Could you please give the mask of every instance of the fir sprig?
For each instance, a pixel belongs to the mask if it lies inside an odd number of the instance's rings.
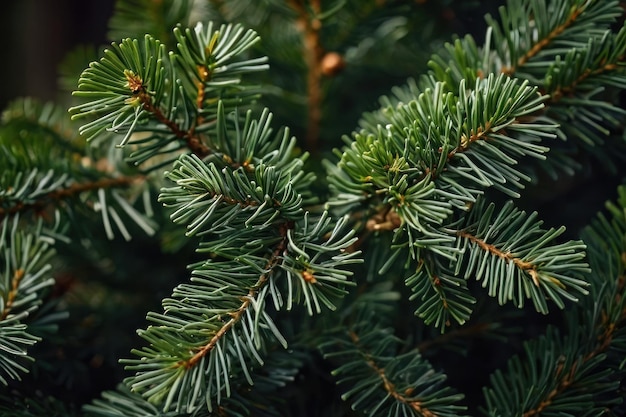
[[[500,7],[499,21],[487,15],[486,19],[492,31],[493,39],[492,44],[503,65],[502,72],[513,75],[521,76],[534,82],[540,80],[551,60],[574,47],[584,48],[589,39],[598,36],[602,36],[604,31],[622,12],[617,1],[587,0],[559,0],[548,3],[541,1],[508,0],[506,7]]]
[[[111,239],[119,232],[126,240],[131,240],[131,233],[127,225],[128,219],[148,234],[154,234],[157,225],[150,219],[149,189],[143,186],[146,178],[127,168],[120,168],[120,157],[109,153],[110,147],[98,146],[90,149],[78,142],[75,127],[62,109],[50,103],[44,104],[28,99],[15,101],[3,114],[3,122],[0,126],[0,155],[5,163],[0,174],[0,220],[17,215],[43,216],[49,219],[56,218],[54,212],[61,208],[66,218],[75,219],[76,212],[96,212],[101,219],[107,236]],[[136,199],[141,199],[143,206],[140,211],[135,205]],[[31,152],[30,147],[37,147],[39,152]]]
[[[320,346],[326,357],[337,364],[332,373],[337,379],[338,385],[343,388],[342,399],[350,403],[352,409],[368,416],[414,416],[418,417],[439,416],[459,416],[466,408],[458,403],[463,399],[463,395],[444,385],[445,374],[435,371],[429,363],[416,351],[400,352],[401,342],[387,329],[378,327],[371,322],[365,325],[366,320],[344,334],[326,342]]]
[[[22,373],[28,371],[23,362],[35,360],[28,353],[28,349],[42,339],[30,330],[28,317],[41,306],[43,295],[50,290],[55,280],[50,276],[51,268],[50,261],[54,254],[54,239],[45,233],[42,220],[30,230],[20,227],[20,220],[18,215],[4,219],[0,224],[0,352],[0,382],[6,386],[9,379],[20,379]]]
[[[535,165],[545,169],[553,178],[563,172],[571,174],[580,162],[571,157],[573,150],[582,145],[586,152],[611,163],[611,156],[595,145],[602,144],[614,130],[622,131],[623,111],[615,104],[615,91],[608,92],[604,86],[609,85],[621,90],[624,85],[624,52],[623,31],[612,28],[622,11],[618,1],[578,1],[560,0],[551,2],[512,0],[500,8],[499,19],[486,15],[488,25],[485,43],[480,45],[469,35],[450,44],[431,58],[429,64],[431,71],[414,82],[394,90],[394,96],[382,98],[383,108],[388,108],[434,86],[438,82],[444,82],[450,91],[460,95],[459,84],[464,79],[468,88],[474,88],[474,81],[490,74],[505,74],[528,81],[546,95],[545,110],[533,116],[534,120],[560,127],[554,132],[567,143],[552,142],[545,138],[535,145],[552,147],[552,157]],[[365,114],[364,123],[378,123],[384,121],[376,114]],[[518,168],[527,175],[535,170],[524,164]]]
[[[620,186],[618,203],[607,203],[611,217],[600,214],[589,228],[584,229],[583,238],[589,249],[591,294],[567,312],[565,331],[550,327],[545,335],[526,344],[524,354],[513,358],[505,371],[498,371],[491,376],[491,386],[484,390],[487,403],[487,412],[489,416],[522,415],[528,417],[559,412],[587,416],[603,413],[622,403],[624,397],[620,390],[620,380],[624,378],[623,357],[626,346],[624,280],[626,265],[623,254],[626,248],[626,217],[623,212],[626,205],[626,189]]]
[[[496,213],[494,204],[485,207],[481,204],[471,210],[466,225],[457,232],[459,249],[465,254],[463,261],[456,264],[455,275],[462,275],[466,278],[474,277],[478,280],[483,280],[482,285],[487,288],[489,295],[497,297],[500,305],[512,300],[521,309],[526,298],[530,299],[537,311],[548,313],[546,300],[549,299],[562,309],[565,305],[564,300],[579,301],[575,294],[588,295],[586,274],[590,271],[585,260],[585,244],[581,241],[572,241],[558,244],[557,238],[564,232],[565,228],[543,230],[536,213],[529,214],[516,209],[510,201]]]
[[[127,361],[127,368],[138,372],[126,382],[151,402],[163,404],[163,410],[175,409],[181,411],[191,412],[204,402],[211,410],[231,394],[232,379],[243,378],[251,384],[252,380],[248,370],[251,362],[263,363],[262,355],[268,343],[279,343],[286,346],[286,341],[274,323],[269,305],[279,309],[287,297],[287,310],[295,303],[303,303],[311,313],[320,310],[320,304],[334,308],[332,300],[342,296],[350,272],[342,270],[345,266],[358,261],[355,257],[359,253],[341,254],[354,240],[348,235],[340,235],[341,223],[332,230],[328,229],[330,223],[324,215],[315,225],[284,224],[273,240],[271,254],[266,248],[271,241],[263,242],[259,239],[250,243],[232,259],[208,261],[194,267],[191,284],[182,284],[176,288],[171,299],[164,300],[165,314],[150,313],[147,318],[154,324],[139,333],[151,346],[133,352],[141,358]],[[216,239],[206,249],[221,257],[233,257],[232,250],[222,251],[218,246],[239,244],[231,239]],[[301,231],[291,236],[292,229]]]
[[[211,135],[215,126],[217,104],[220,100],[230,113],[235,107],[249,103],[255,96],[255,92],[240,82],[241,75],[266,69],[266,57],[242,59],[241,55],[253,46],[259,39],[255,32],[236,25],[224,25],[215,30],[211,23],[206,27],[199,23],[194,30],[175,29],[174,34],[178,42],[176,52],[168,52],[160,41],[147,34],[141,42],[129,39],[111,45],[99,62],[93,63],[82,75],[75,95],[90,100],[71,109],[73,119],[89,117],[94,119],[81,126],[80,131],[88,140],[108,131],[124,135],[118,146],[136,143],[137,149],[129,155],[129,161],[138,165],[157,155],[165,159],[152,169],[171,163],[181,151],[188,150],[202,158],[213,152],[207,144],[206,135]],[[138,136],[132,136],[137,132],[144,132]]]
[[[531,178],[515,167],[523,157],[544,159],[547,148],[536,143],[543,138],[553,138],[555,127],[531,116],[543,108],[546,97],[538,94],[537,89],[503,75],[476,80],[472,91],[461,80],[458,98],[439,81],[409,102],[386,107],[364,124],[365,130],[353,135],[353,141],[341,151],[341,158],[331,178],[335,199],[332,205],[355,209],[355,202],[381,205],[364,225],[365,230],[377,233],[393,232],[392,250],[402,252],[408,247],[412,261],[403,262],[412,271],[405,283],[414,290],[413,298],[421,302],[415,314],[443,329],[451,323],[450,318],[462,324],[469,318],[474,300],[463,281],[476,272],[492,296],[498,296],[501,304],[512,298],[520,308],[525,297],[531,298],[539,311],[547,312],[546,296],[563,308],[561,297],[576,299],[570,292],[586,293],[583,274],[587,266],[582,262],[584,246],[573,242],[561,245],[551,243],[563,230],[540,232],[533,216],[527,219],[509,203],[498,218],[491,218],[492,208],[482,211],[479,196],[488,188],[493,187],[513,197],[519,197],[518,191]],[[505,227],[499,222],[517,217],[502,239],[512,246],[500,250],[471,233],[453,220],[456,215],[491,229],[493,234]],[[555,265],[565,261],[563,270],[553,269],[547,257],[553,257]],[[518,258],[528,252],[537,263]],[[394,257],[379,269],[382,274],[393,261]],[[532,279],[532,285],[519,280],[526,276]],[[539,274],[538,263],[547,269]],[[464,278],[458,276],[464,266]],[[492,283],[488,277],[497,277]]]
[[[421,189],[443,176],[441,187],[432,188],[434,203],[450,207],[474,200],[471,195],[479,194],[487,187],[494,187],[513,196],[520,195],[515,191],[530,179],[513,167],[522,156],[543,158],[547,148],[536,144],[540,137],[553,137],[554,126],[539,121],[533,122],[524,118],[542,109],[544,97],[538,94],[536,89],[505,76],[491,77],[477,81],[475,90],[467,92],[465,82],[461,81],[459,98],[454,96],[443,83],[436,83],[433,90],[427,89],[414,100],[382,109],[372,125],[366,126],[366,130],[355,134],[350,147],[342,150],[339,166],[356,184],[347,189],[344,181],[338,180],[334,186],[338,194],[352,194],[354,190],[365,189],[367,194],[360,193],[362,198],[378,196],[384,201],[392,188],[408,188],[401,183],[406,180],[412,185],[420,181],[427,181]],[[452,212],[448,209],[447,213],[432,222],[438,224]],[[401,193],[406,201],[406,193]]]

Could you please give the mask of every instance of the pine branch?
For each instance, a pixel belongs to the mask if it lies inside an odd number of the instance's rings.
[[[139,333],[151,346],[133,352],[140,358],[125,361],[127,368],[137,372],[126,381],[131,388],[166,411],[192,412],[204,403],[211,412],[229,397],[238,378],[252,384],[249,362],[263,363],[262,357],[268,345],[277,342],[286,347],[286,341],[274,323],[268,301],[270,299],[275,310],[291,309],[295,302],[304,304],[310,314],[321,311],[321,303],[332,310],[334,301],[345,294],[344,287],[351,272],[344,268],[358,261],[358,252],[343,253],[354,241],[351,231],[345,231],[346,218],[335,220],[325,213],[315,217],[304,210],[304,196],[313,177],[302,171],[302,160],[292,155],[280,155],[277,150],[290,148],[294,142],[285,134],[271,139],[267,112],[254,122],[249,113],[242,128],[235,112],[235,143],[242,145],[228,158],[212,155],[204,162],[194,155],[183,155],[167,176],[175,185],[162,190],[159,200],[174,210],[171,216],[173,222],[187,224],[187,235],[202,238],[198,251],[211,253],[211,259],[192,265],[192,283],[178,285],[171,298],[163,300],[164,314],[149,313],[148,319],[155,324]],[[220,149],[227,148],[226,117],[221,110],[218,115]]]
[[[494,204],[489,205],[484,210],[481,204],[473,208],[467,220],[467,226],[457,232],[459,245],[466,261],[456,263],[456,273],[463,271],[466,278],[473,276],[478,280],[483,280],[483,287],[488,287],[489,295],[498,297],[500,305],[511,299],[519,307],[523,306],[525,297],[531,299],[537,311],[547,313],[548,309],[545,299],[551,299],[562,309],[565,305],[562,298],[573,301],[578,301],[573,293],[587,295],[585,274],[589,271],[588,265],[583,261],[585,245],[580,241],[572,241],[564,243],[552,243],[563,232],[565,228],[542,230],[540,221],[535,221],[536,213],[530,215],[518,210],[509,201],[498,214],[494,214]]]
[[[550,59],[566,50],[576,46],[584,47],[590,37],[601,35],[603,30],[611,24],[622,12],[617,1],[582,0],[578,1],[560,0],[548,4],[538,1],[509,0],[506,7],[500,7],[500,22],[495,21],[490,15],[486,19],[493,32],[493,45],[504,65],[501,72],[511,75],[525,74],[532,75],[537,74]]]
[[[132,190],[131,186],[144,182],[144,176],[132,176],[108,177],[92,180],[93,172],[83,172],[84,179],[75,178],[81,182],[74,182],[68,178],[68,174],[62,174],[56,177],[57,173],[51,169],[42,176],[35,168],[23,177],[21,172],[13,179],[8,176],[4,176],[5,188],[0,195],[0,203],[5,207],[0,207],[0,219],[9,218],[17,214],[31,211],[46,218],[54,218],[50,212],[62,207],[64,203],[71,203],[65,210],[70,210],[72,205],[83,207],[84,202],[89,200],[93,201],[93,210],[100,213],[108,237],[112,239],[114,234],[111,222],[115,224],[126,240],[130,240],[131,236],[119,214],[118,210],[125,214],[136,224],[148,234],[153,234],[155,230],[155,225],[147,216],[141,213],[129,203],[119,190]],[[78,197],[82,197],[86,199],[79,202]],[[108,200],[112,200],[112,204],[108,204]]]
[[[546,88],[551,96],[551,100],[557,102],[562,96],[574,96],[575,93],[593,90],[598,83],[622,88],[624,77],[623,71],[626,48],[625,42],[626,32],[626,27],[622,27],[620,31],[616,34],[611,31],[606,31],[602,37],[590,39],[586,48],[572,49],[561,60],[558,56],[552,67],[548,70]]]
[[[144,207],[147,215],[140,213],[131,203],[137,196],[137,189],[146,194],[149,190],[145,188],[146,178],[134,172],[124,172],[112,173],[119,167],[116,158],[108,158],[108,149],[84,149],[84,145],[77,143],[77,135],[66,112],[59,107],[30,100],[17,100],[3,114],[3,122],[0,128],[0,155],[4,161],[4,169],[0,174],[0,220],[29,212],[51,221],[55,219],[55,211],[60,209],[71,218],[74,210],[99,211],[108,237],[114,238],[113,224],[128,241],[131,237],[121,215],[125,215],[149,235],[155,232],[155,224],[148,218],[151,212],[150,207]]]
[[[477,197],[486,187],[493,187],[513,196],[520,196],[512,187],[521,188],[530,178],[513,167],[521,157],[543,158],[547,148],[535,144],[541,137],[550,137],[555,126],[532,122],[527,118],[543,107],[543,98],[533,89],[501,75],[477,81],[473,90],[469,94],[462,80],[458,99],[441,83],[434,83],[434,90],[427,89],[412,101],[385,108],[377,116],[377,123],[387,120],[385,131],[380,124],[370,132],[355,133],[350,148],[345,148],[331,179],[337,199],[332,206],[354,207],[354,202],[382,204],[384,214],[379,222],[374,216],[364,224],[367,229],[380,233],[393,230],[393,247],[396,252],[408,247],[416,272],[405,280],[413,291],[412,298],[422,301],[415,313],[429,323],[434,323],[443,330],[451,324],[451,318],[462,324],[469,318],[474,300],[463,281],[477,271],[477,278],[499,276],[496,281],[484,280],[491,296],[498,296],[500,304],[512,298],[520,308],[523,304],[523,294],[531,298],[539,311],[547,312],[546,296],[563,308],[561,297],[576,300],[570,291],[586,294],[584,278],[580,274],[587,266],[581,262],[584,246],[572,242],[547,248],[544,256],[555,256],[553,261],[544,260],[538,252],[538,261],[544,263],[549,271],[540,275],[537,264],[511,255],[501,251],[451,221],[457,213],[461,218],[469,211],[468,222],[480,211]],[[537,251],[564,231],[549,231],[541,238],[531,217],[527,222],[515,223],[520,236],[507,236],[503,241],[523,251]],[[551,268],[560,261],[575,275],[569,276]],[[498,220],[491,218],[489,209],[483,223],[499,229]],[[458,277],[464,259],[469,259],[464,278]],[[529,277],[532,284],[522,284],[521,277]],[[504,268],[509,262],[518,269]],[[508,281],[504,288],[500,279]],[[510,204],[503,213],[513,209]]]
[[[576,412],[583,416],[596,415],[616,400],[616,392],[620,382],[612,380],[603,365],[605,357],[595,355],[591,352],[579,351],[576,347],[585,345],[584,341],[589,336],[573,334],[572,338],[581,337],[581,341],[561,336],[556,329],[551,328],[544,337],[532,343],[525,345],[526,358],[516,357],[509,362],[508,371],[509,375],[517,375],[515,382],[500,372],[496,372],[491,379],[492,388],[484,390],[489,410],[488,415],[522,415],[526,417],[535,416],[552,411],[557,412]],[[614,400],[602,401],[595,406],[595,400],[607,395]],[[534,395],[528,395],[530,386]]]
[[[626,315],[624,292],[624,280],[626,265],[623,255],[625,248],[626,218],[622,209],[626,206],[626,188],[620,187],[618,204],[609,203],[612,216],[610,222],[602,213],[584,232],[583,236],[589,248],[589,255],[592,272],[590,279],[592,286],[590,295],[567,313],[567,333],[563,334],[552,326],[544,336],[525,345],[524,357],[515,357],[509,363],[506,374],[498,371],[491,378],[492,387],[484,390],[490,415],[520,415],[530,417],[552,412],[574,412],[581,415],[596,415],[622,402],[624,396],[618,392],[620,381],[623,377],[622,361],[626,337],[624,330]],[[511,396],[519,400],[511,402]]]
[[[521,180],[529,181],[527,176],[512,166],[523,156],[541,158],[548,149],[535,143],[542,137],[551,137],[554,126],[526,121],[525,117],[541,109],[544,97],[537,95],[534,89],[503,76],[479,80],[474,91],[465,94],[465,82],[461,82],[459,99],[455,98],[442,83],[437,83],[434,90],[427,90],[409,103],[384,109],[380,114],[377,127],[372,126],[372,131],[356,133],[350,148],[344,148],[338,167],[348,175],[344,180],[334,174],[330,181],[342,199],[355,194],[350,200],[376,197],[384,202],[394,200],[393,206],[400,208],[407,199],[406,192],[394,197],[395,189],[411,191],[423,189],[430,190],[434,205],[441,205],[443,209],[434,222],[439,223],[450,214],[452,205],[462,209],[465,204],[475,201],[475,196],[488,187],[494,187],[512,196],[518,196],[515,189],[523,186]],[[422,187],[413,186],[409,188],[407,183],[413,184],[422,181]],[[347,186],[348,177],[353,185]],[[387,130],[382,130],[383,120]]]
[[[502,73],[527,80],[546,96],[546,108],[533,117],[561,127],[555,132],[566,143],[543,142],[537,145],[549,144],[553,157],[536,164],[554,177],[563,172],[572,174],[579,162],[571,156],[581,144],[585,152],[603,160],[613,157],[595,145],[603,143],[612,131],[621,131],[623,112],[616,103],[615,94],[607,94],[602,86],[607,84],[619,89],[623,88],[623,34],[615,33],[611,26],[622,12],[618,1],[577,1],[561,0],[544,4],[544,2],[515,0],[500,8],[500,22],[487,15],[488,28],[484,45],[478,46],[471,36],[456,40],[453,44],[446,44],[444,50],[431,58],[429,75],[421,77],[419,82],[394,91],[395,96],[382,100],[383,107],[394,105],[441,82],[457,95],[461,80],[466,80],[469,87],[474,88],[473,80],[484,78],[488,74]],[[520,170],[527,173],[535,172],[535,167],[522,166]],[[380,117],[368,115],[372,122],[381,122]]]
[[[304,303],[310,311],[319,310],[318,299],[331,306],[329,296],[342,296],[341,288],[349,272],[339,269],[353,262],[356,254],[338,255],[342,250],[353,242],[348,236],[339,235],[342,224],[337,224],[323,244],[299,242],[305,236],[316,241],[326,236],[330,223],[323,218],[310,229],[304,224],[301,239],[286,226],[281,228],[280,235],[274,238],[271,255],[263,256],[269,243],[259,246],[257,242],[248,243],[245,254],[239,252],[233,260],[209,261],[194,267],[192,284],[182,284],[175,290],[173,298],[164,300],[165,314],[149,314],[148,318],[157,325],[140,332],[140,336],[150,343],[151,347],[133,351],[140,359],[126,361],[128,369],[137,370],[136,376],[129,378],[126,382],[151,402],[161,404],[164,410],[193,411],[203,397],[210,411],[231,395],[231,380],[239,376],[252,383],[247,364],[251,360],[262,364],[261,354],[266,348],[268,336],[285,346],[286,342],[279,332],[267,310],[266,298],[270,296],[276,309],[282,307],[282,286],[287,285],[288,308],[300,297],[292,293],[292,288],[302,288]],[[239,244],[228,239],[213,241],[207,249],[221,257],[227,257],[230,251],[219,250],[225,243]],[[286,269],[288,284],[280,284],[281,269]],[[326,252],[334,253],[326,261],[320,256]]]
[[[232,397],[222,399],[222,403],[210,412],[206,404],[200,405],[195,412],[182,414],[196,417],[223,416],[243,417],[252,414],[261,417],[277,417],[284,416],[284,407],[281,407],[283,392],[286,384],[293,382],[301,364],[299,354],[294,350],[288,353],[281,350],[273,350],[268,353],[263,366],[254,367],[249,371],[255,383],[252,387],[245,382],[233,386]],[[149,402],[139,394],[132,392],[125,384],[119,384],[114,391],[107,391],[103,393],[101,398],[94,401],[83,408],[85,415],[91,417],[99,416],[116,417],[167,417],[182,416],[178,411],[164,411]]]
[[[377,328],[370,323],[367,328],[360,326],[335,339],[322,344],[321,348],[326,358],[340,364],[332,373],[338,380],[338,384],[344,388],[343,400],[350,402],[353,410],[362,412],[369,416],[381,415],[390,416],[401,415],[427,417],[446,415],[458,415],[466,408],[457,404],[463,397],[444,385],[445,375],[433,370],[430,364],[422,358],[418,352],[414,351],[403,353],[398,352],[399,341],[386,329]]]
[[[8,385],[8,379],[21,379],[21,373],[29,372],[23,361],[33,361],[27,350],[42,339],[32,334],[28,317],[40,307],[44,295],[55,282],[49,275],[51,267],[48,263],[54,254],[52,246],[54,240],[45,235],[41,220],[29,231],[19,228],[19,216],[15,216],[11,219],[6,218],[1,222],[0,237],[0,294],[0,344],[3,353],[0,357],[0,381],[4,385]]]
[[[436,84],[435,91],[428,90],[409,103],[393,108],[389,107],[380,113],[387,125],[387,131],[377,128],[370,133],[355,133],[351,148],[344,149],[337,173],[332,173],[331,182],[343,200],[349,195],[357,194],[349,200],[381,197],[402,210],[407,197],[406,192],[395,195],[394,191],[406,189],[417,196],[429,189],[433,204],[442,206],[441,214],[432,219],[436,225],[452,213],[451,206],[463,208],[466,203],[473,202],[480,189],[467,191],[472,181],[483,187],[493,186],[514,195],[508,183],[520,186],[519,178],[526,178],[522,173],[511,168],[517,157],[526,155],[540,157],[547,149],[533,144],[532,135],[542,136],[553,127],[534,124],[525,125],[520,118],[541,108],[541,97],[536,96],[533,90],[504,77],[491,78],[479,83],[474,93],[464,94],[456,101],[443,84]],[[518,139],[513,134],[518,130],[521,134]],[[421,228],[418,221],[414,223],[417,230]],[[423,212],[436,213],[432,208]],[[460,91],[466,91],[462,81]],[[348,188],[348,177],[353,184]],[[501,104],[511,106],[504,110]],[[415,184],[410,189],[406,183]],[[407,213],[415,213],[412,208]]]
[[[562,59],[558,57],[546,73],[545,89],[551,95],[550,116],[561,122],[563,133],[569,137],[577,137],[585,147],[593,151],[594,145],[603,143],[608,138],[612,131],[621,130],[625,114],[624,110],[614,103],[613,92],[607,95],[603,86],[611,86],[615,91],[623,89],[626,76],[624,69],[624,58],[626,54],[626,28],[622,28],[617,34],[607,31],[600,37],[589,39],[587,47],[570,50]],[[575,107],[576,116],[572,114]]]
[[[105,51],[103,58],[84,71],[79,82],[79,89],[73,94],[91,100],[70,109],[74,119],[96,116],[94,120],[86,123],[78,130],[90,140],[105,131],[125,134],[119,145],[137,144],[139,148],[129,155],[129,161],[138,165],[157,155],[174,155],[154,168],[173,161],[185,148],[203,159],[212,152],[206,142],[215,127],[217,104],[220,100],[230,113],[236,106],[245,105],[255,98],[255,88],[241,85],[240,74],[266,70],[266,58],[238,59],[259,40],[252,30],[245,31],[239,26],[225,25],[214,31],[212,24],[205,27],[199,24],[194,31],[176,28],[173,33],[178,42],[176,51],[168,53],[162,43],[147,34],[142,44],[135,40],[127,39]],[[145,135],[133,135],[142,131]]]
[[[151,314],[147,317],[157,324],[139,333],[152,347],[134,351],[141,359],[126,361],[128,369],[137,370],[137,375],[126,382],[153,403],[163,403],[162,409],[168,411],[172,405],[178,411],[192,412],[197,406],[199,399],[206,397],[209,410],[220,403],[222,396],[230,396],[230,377],[235,372],[242,372],[251,384],[244,355],[261,363],[258,351],[264,345],[262,332],[267,332],[282,343],[286,343],[265,311],[264,298],[270,274],[274,273],[279,259],[287,244],[286,232],[289,226],[285,225],[273,240],[273,250],[267,258],[262,256],[265,251],[264,247],[252,246],[246,255],[239,254],[241,261],[208,262],[196,267],[193,273],[196,277],[192,286],[183,284],[175,290],[174,298],[164,300],[165,314]],[[209,317],[206,321],[196,315],[193,311],[202,312]],[[233,368],[238,362],[242,367],[237,371]],[[198,392],[198,387],[206,384],[206,388]],[[228,346],[237,346],[237,350],[231,350]]]
[[[118,188],[124,188],[138,181],[142,181],[142,177],[128,177],[106,178],[89,182],[77,183],[72,183],[66,186],[55,189],[46,193],[41,193],[41,189],[44,188],[47,179],[52,179],[51,171],[42,179],[35,170],[21,189],[21,195],[15,195],[6,196],[2,199],[7,207],[0,207],[0,220],[29,210],[34,210],[36,214],[45,212],[47,207],[56,206],[60,205],[60,201],[65,199],[74,198],[82,193],[103,189]],[[34,190],[29,190],[30,186],[34,186],[36,183],[38,189]],[[54,188],[59,184],[53,183],[50,188]],[[66,178],[61,177],[63,181]]]

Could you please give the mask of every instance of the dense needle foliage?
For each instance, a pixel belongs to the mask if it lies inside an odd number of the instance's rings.
[[[14,416],[422,416],[615,416],[625,414],[623,381],[626,347],[626,185],[610,189],[605,210],[569,225],[558,213],[580,202],[585,184],[573,186],[575,198],[557,194],[563,186],[590,176],[610,185],[621,180],[625,140],[626,34],[623,2],[615,0],[508,0],[491,9],[477,2],[451,1],[308,0],[224,1],[196,0],[118,0],[109,24],[110,46],[70,54],[61,69],[63,85],[74,86],[58,103],[41,103],[32,98],[16,99],[3,111],[0,131],[0,414]],[[491,11],[463,37],[451,37],[454,16]],[[540,191],[551,193],[549,213],[541,211]]]

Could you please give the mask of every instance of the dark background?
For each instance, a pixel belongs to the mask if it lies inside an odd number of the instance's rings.
[[[9,101],[17,97],[30,96],[45,100],[57,100],[57,67],[68,51],[80,44],[102,45],[106,43],[107,22],[112,13],[114,0],[2,0],[0,4],[0,89],[0,108],[4,108]]]

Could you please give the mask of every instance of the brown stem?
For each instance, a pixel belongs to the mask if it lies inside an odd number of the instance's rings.
[[[515,65],[508,67],[504,67],[501,71],[506,74],[511,75],[520,67],[526,64],[531,59],[544,49],[548,45],[560,34],[574,23],[578,17],[582,14],[583,10],[582,8],[575,8],[571,13],[567,20],[562,24],[553,29],[547,36],[535,44],[521,57],[520,57]]]
[[[437,417],[437,415],[423,406],[422,402],[408,398],[412,393],[412,389],[410,388],[403,393],[397,391],[392,381],[390,381],[385,372],[385,369],[378,366],[373,357],[364,351],[364,354],[367,364],[372,368],[382,381],[385,391],[393,398],[397,401],[406,404],[423,417]],[[362,350],[359,344],[359,338],[357,334],[353,332],[350,332],[350,336],[354,344],[361,350]]]
[[[22,269],[18,269],[13,273],[13,278],[11,282],[11,289],[8,294],[6,299],[4,308],[0,316],[0,321],[6,319],[10,312],[17,296],[19,285],[21,281],[25,275],[25,271]]]
[[[202,159],[211,154],[211,149],[203,143],[200,137],[194,133],[194,127],[187,131],[183,130],[173,121],[167,118],[160,109],[153,104],[151,96],[147,91],[141,78],[129,70],[125,70],[125,76],[127,80],[128,86],[133,95],[134,99],[141,103],[143,109],[153,114],[156,120],[168,127],[173,134],[180,140],[184,141],[189,149],[197,156]],[[203,96],[204,90],[198,85],[198,94]],[[203,75],[203,66],[198,69],[201,79]],[[208,69],[205,78],[209,76]]]
[[[529,273],[535,285],[538,287],[540,286],[539,278],[536,265],[531,262],[525,261],[519,258],[514,257],[510,252],[503,252],[494,245],[490,244],[466,231],[458,231],[457,235],[470,241],[478,246],[482,249],[508,262],[512,262],[520,269]]]
[[[461,137],[459,146],[455,147],[455,148],[448,152],[447,158],[450,160],[457,153],[466,151],[473,142],[480,140],[487,140],[490,138],[487,136],[490,132],[491,128],[491,123],[487,122],[484,128],[481,126],[478,127],[476,133],[472,130],[469,137],[464,134]],[[443,148],[439,148],[440,154]]]
[[[197,135],[194,135],[180,129],[176,123],[166,117],[161,111],[161,110],[153,105],[148,94],[140,94],[141,101],[145,110],[153,114],[158,121],[164,124],[181,140],[185,141],[189,149],[200,158],[203,159],[211,153],[211,149],[205,144],[202,141]]]
[[[32,209],[40,213],[48,205],[55,201],[58,201],[75,196],[83,192],[91,191],[99,189],[104,189],[121,187],[125,187],[142,178],[140,175],[136,177],[126,177],[106,178],[98,180],[79,183],[74,183],[67,187],[53,191],[45,195],[40,199],[31,203],[27,203],[19,202],[13,206],[8,208],[4,208],[0,207],[0,220],[7,216],[12,215]]]
[[[266,284],[273,269],[278,263],[282,254],[287,246],[287,231],[294,226],[291,222],[287,222],[279,227],[282,238],[268,260],[264,270],[269,271],[261,275],[255,284],[249,291],[246,297],[242,297],[242,302],[238,309],[230,314],[230,318],[212,337],[207,344],[198,349],[196,353],[190,358],[186,360],[180,361],[176,364],[176,367],[183,367],[187,369],[194,367],[200,360],[211,352],[223,337],[236,323],[240,321],[244,314],[250,306],[252,301],[256,296],[261,288]]]
[[[303,34],[303,51],[308,72],[307,75],[307,85],[308,107],[307,125],[306,142],[308,150],[314,153],[317,148],[317,142],[319,138],[320,126],[322,115],[321,111],[322,97],[321,85],[322,73],[321,64],[324,52],[320,42],[319,32],[322,24],[316,17],[321,12],[321,4],[320,0],[310,0],[311,14],[306,8],[302,0],[289,0],[290,6],[295,10],[298,15],[298,24]]]
[[[523,417],[530,417],[539,416],[545,408],[551,404],[554,398],[570,386],[575,380],[575,372],[577,367],[575,363],[567,374],[563,375],[563,379],[559,383],[557,387],[553,389],[543,401],[534,409],[528,411],[523,414]],[[556,371],[556,376],[558,377],[562,370],[563,366],[559,365]]]
[[[607,313],[603,310],[598,328],[603,329],[597,339],[597,344],[595,348],[584,356],[581,360],[574,364],[568,373],[561,375],[562,366],[557,367],[556,377],[562,377],[558,384],[539,404],[536,408],[529,410],[523,414],[523,417],[532,417],[539,416],[543,410],[553,403],[556,397],[576,382],[576,369],[587,362],[608,349],[616,332],[621,329],[626,319],[626,310],[622,310],[620,316],[612,321]],[[615,298],[615,303],[620,304],[623,291],[623,287],[626,277],[623,271],[618,277]],[[626,264],[626,251],[622,256],[624,264]]]
[[[556,102],[564,95],[572,94],[578,85],[585,81],[589,77],[602,74],[608,72],[613,71],[619,67],[616,63],[609,63],[603,65],[603,66],[594,70],[588,69],[583,72],[573,83],[568,86],[560,87],[550,93],[551,98],[549,99],[553,102]],[[617,62],[623,61],[624,57],[619,57]]]

